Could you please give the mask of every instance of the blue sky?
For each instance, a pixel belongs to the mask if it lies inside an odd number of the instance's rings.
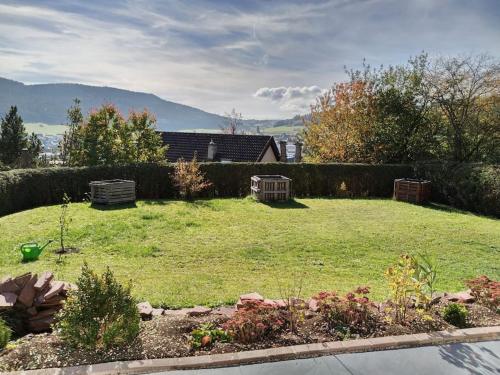
[[[413,0],[235,1],[227,0],[201,1],[184,0],[160,1],[65,0],[11,1],[0,0],[0,76],[28,83],[71,82],[111,86],[157,94],[163,98],[200,108],[213,113],[225,113],[234,108],[246,118],[283,118],[305,112],[316,96],[335,82],[344,79],[344,66],[359,67],[364,57],[371,65],[403,63],[411,56],[425,49],[431,56],[484,53],[500,58],[500,0]]]

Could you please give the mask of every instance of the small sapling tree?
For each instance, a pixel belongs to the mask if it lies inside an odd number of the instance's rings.
[[[180,158],[176,163],[174,172],[172,178],[176,187],[177,187],[181,196],[189,201],[200,192],[211,186],[210,182],[206,180],[203,174],[200,170],[195,154],[194,158],[189,163]]]
[[[63,198],[63,202],[60,207],[61,208],[59,219],[59,226],[60,248],[57,252],[59,255],[58,263],[61,261],[61,255],[68,252],[68,248],[65,245],[65,241],[71,220],[72,220],[69,214],[69,210],[71,202],[71,200],[68,195],[64,192]]]

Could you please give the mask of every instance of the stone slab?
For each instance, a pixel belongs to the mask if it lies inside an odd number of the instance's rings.
[[[17,294],[9,292],[3,292],[1,293],[0,294],[0,309],[13,307],[17,300]]]

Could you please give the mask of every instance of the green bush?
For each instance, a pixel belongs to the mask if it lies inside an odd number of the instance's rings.
[[[451,303],[444,308],[443,313],[443,319],[450,324],[460,328],[466,328],[466,320],[468,315],[468,311],[465,306],[457,303]]]
[[[4,320],[0,318],[0,350],[4,348],[10,340],[11,336],[11,330],[4,321]]]
[[[250,194],[250,176],[261,174],[282,174],[292,179],[292,190],[297,197],[319,196],[342,197],[392,197],[394,179],[404,177],[421,177],[432,181],[432,201],[448,204],[459,208],[494,216],[500,217],[500,165],[470,164],[453,165],[444,163],[408,165],[328,164],[296,163],[200,163],[200,170],[213,185],[201,195],[207,197],[241,197]],[[131,179],[136,181],[138,199],[176,198],[178,194],[171,177],[174,170],[174,164],[135,164],[127,165],[69,168],[47,168],[0,171],[0,215],[40,206],[61,203],[61,197],[66,193],[74,203],[83,200],[88,194],[90,181],[116,178]]]
[[[302,197],[313,196],[352,197],[392,197],[394,178],[411,176],[413,172],[411,166],[401,165],[332,164],[234,163],[201,163],[200,170],[213,185],[202,194],[206,197],[243,197],[250,193],[250,177],[259,174],[281,174],[293,179],[292,188],[296,196]],[[166,165],[152,164],[138,164],[133,165],[68,168],[66,167],[16,170],[0,172],[0,215],[6,214],[39,206],[62,203],[60,198],[66,193],[74,203],[83,200],[89,191],[89,182],[95,180],[122,178],[136,181],[137,195],[139,199],[175,198],[178,194],[171,177],[174,169],[173,164]]]
[[[56,327],[64,341],[73,346],[89,349],[106,349],[117,346],[122,346],[128,343],[136,337],[139,331],[140,318],[136,304],[130,293],[130,286],[124,287],[117,282],[109,269],[100,277],[91,270],[85,263],[81,274],[76,284],[78,288],[71,292],[62,310],[58,315]]]
[[[416,175],[429,180],[432,182],[432,193],[431,200],[451,205],[458,208],[493,216],[500,217],[500,165],[470,164],[462,164],[441,163],[437,164],[416,164]]]
[[[224,330],[216,327],[214,324],[209,322],[210,323],[203,323],[196,329],[191,332],[191,344],[194,349],[199,349],[203,347],[207,347],[212,345],[216,342],[229,342],[231,338],[228,333]]]

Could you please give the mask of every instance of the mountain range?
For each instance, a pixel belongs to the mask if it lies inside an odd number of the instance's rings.
[[[158,129],[171,131],[193,129],[217,129],[225,123],[225,118],[196,108],[165,100],[153,94],[132,91],[109,87],[102,87],[79,84],[64,83],[27,85],[17,81],[0,78],[0,111],[1,115],[7,112],[11,105],[16,105],[22,117],[25,122],[38,122],[48,124],[63,124],[67,122],[67,110],[72,104],[74,98],[80,99],[83,112],[85,115],[90,109],[98,107],[105,103],[114,103],[124,115],[131,109],[140,110],[146,108],[156,115]],[[299,121],[295,118],[288,120],[244,120],[243,125],[247,127],[264,126],[278,126],[282,124],[292,124]]]

